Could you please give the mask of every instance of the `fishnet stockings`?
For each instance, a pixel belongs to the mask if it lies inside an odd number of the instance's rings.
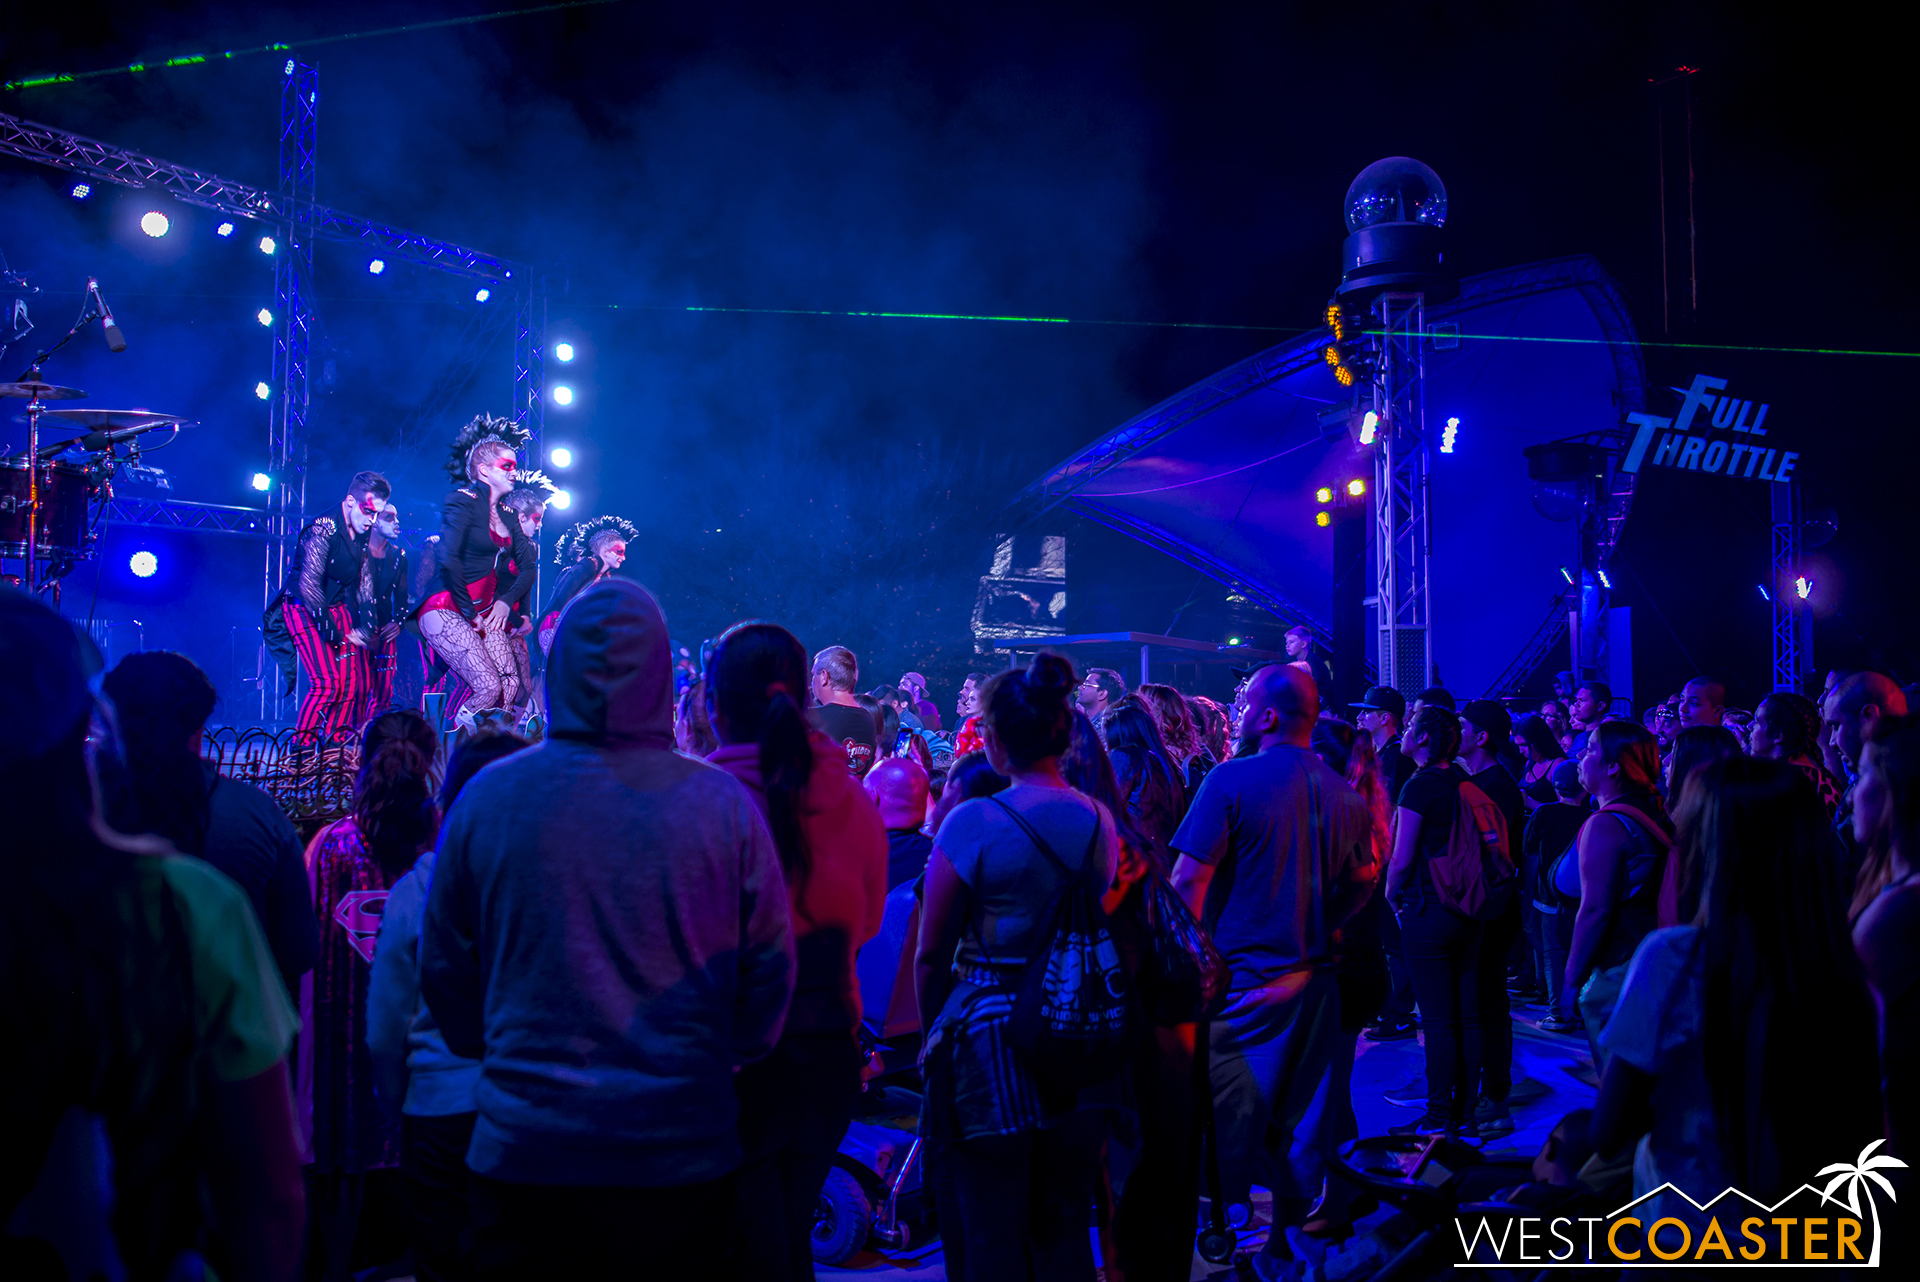
[[[508,637],[503,629],[483,635],[454,610],[436,609],[423,612],[419,621],[422,635],[470,690],[460,707],[475,711],[509,706],[519,698],[520,678]]]

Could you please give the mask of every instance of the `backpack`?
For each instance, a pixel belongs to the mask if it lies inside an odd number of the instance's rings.
[[[1008,1036],[1013,1046],[1025,1052],[1036,1080],[1044,1086],[1068,1092],[1112,1078],[1123,1069],[1141,1020],[1101,902],[1102,887],[1093,885],[1093,860],[1103,827],[1097,817],[1080,870],[1069,870],[1027,821],[996,796],[992,800],[1017,823],[1040,852],[1068,877],[1068,882],[1035,935],[1009,1017]]]
[[[1444,904],[1470,918],[1482,922],[1494,920],[1509,906],[1518,876],[1511,856],[1505,816],[1483,790],[1469,780],[1458,784],[1458,806],[1446,850],[1429,857],[1429,871],[1434,888]]]

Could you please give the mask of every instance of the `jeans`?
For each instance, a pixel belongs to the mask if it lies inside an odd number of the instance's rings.
[[[1563,988],[1567,953],[1571,936],[1570,926],[1576,910],[1570,907],[1550,912],[1536,906],[1536,918],[1538,922],[1547,1001],[1550,1009],[1558,1010]]]
[[[402,1117],[401,1145],[404,1198],[409,1243],[414,1255],[416,1276],[422,1282],[462,1282],[472,1276],[471,1257],[472,1248],[470,1179],[465,1160],[477,1113],[430,1117],[406,1115]]]
[[[1379,1013],[1381,1023],[1410,1021],[1415,1017],[1416,996],[1403,944],[1401,927],[1394,914],[1388,911],[1384,916],[1381,938],[1388,962],[1390,985],[1387,998]]]
[[[1481,925],[1445,906],[1431,893],[1416,888],[1406,899],[1399,921],[1415,992],[1421,1010],[1429,1111],[1459,1121],[1472,1117],[1483,1055],[1479,1007],[1479,966],[1483,931]]]
[[[1090,1216],[1106,1119],[1103,1112],[1083,1110],[1052,1127],[1020,1133],[955,1140],[943,1145],[939,1163],[950,1172],[964,1239],[964,1282],[1020,1282],[1031,1277],[1046,1282],[1091,1282],[1094,1277]]]
[[[1210,1068],[1220,1154],[1221,1195],[1227,1203],[1248,1201],[1250,1185],[1258,1183],[1273,1191],[1273,1223],[1279,1228],[1302,1223],[1322,1184],[1335,1126],[1329,1095],[1333,1059],[1340,1045],[1350,1045],[1341,1035],[1338,981],[1331,969],[1323,967],[1292,972],[1251,993],[1237,994],[1209,1027],[1212,1055]]]
[[[529,1185],[496,1180],[476,1174],[472,1178],[475,1242],[475,1277],[485,1282],[525,1282],[532,1278],[599,1277],[692,1278],[705,1276],[727,1237],[733,1203],[733,1176],[690,1185],[652,1188],[634,1187]]]
[[[1497,918],[1482,924],[1482,941],[1478,974],[1479,987],[1478,1014],[1482,1045],[1482,1070],[1478,1080],[1465,1079],[1478,1086],[1482,1097],[1504,1104],[1510,1094],[1513,1048],[1510,996],[1506,986],[1507,958],[1522,933],[1522,909],[1519,895]]]
[[[814,1276],[810,1231],[835,1151],[846,1133],[860,1094],[861,1051],[850,1030],[831,1033],[797,1033],[784,1036],[770,1056],[741,1070],[735,1082],[739,1105],[739,1131],[745,1158],[737,1176],[729,1258],[733,1276],[758,1282],[811,1282]]]

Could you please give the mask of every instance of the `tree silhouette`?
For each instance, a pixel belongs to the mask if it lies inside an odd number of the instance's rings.
[[[1883,1169],[1906,1169],[1907,1163],[1887,1155],[1874,1155],[1874,1150],[1884,1143],[1884,1139],[1877,1139],[1864,1148],[1854,1164],[1840,1163],[1829,1165],[1818,1172],[1817,1177],[1834,1176],[1821,1194],[1823,1200],[1840,1201],[1832,1195],[1841,1184],[1847,1184],[1845,1204],[1857,1218],[1861,1213],[1860,1202],[1863,1188],[1872,1219],[1874,1234],[1871,1256],[1864,1267],[1878,1267],[1881,1245],[1877,1203],[1868,1181],[1879,1187],[1892,1200],[1897,1200],[1892,1184],[1878,1172]]]

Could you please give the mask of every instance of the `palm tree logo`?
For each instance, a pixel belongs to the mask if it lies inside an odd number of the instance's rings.
[[[1838,1163],[1827,1166],[1818,1172],[1818,1177],[1833,1176],[1820,1196],[1827,1201],[1840,1201],[1832,1195],[1842,1184],[1846,1184],[1845,1204],[1856,1218],[1862,1213],[1860,1204],[1863,1188],[1873,1224],[1873,1246],[1866,1267],[1877,1267],[1880,1261],[1880,1223],[1878,1219],[1877,1204],[1868,1181],[1883,1191],[1892,1200],[1896,1200],[1893,1186],[1879,1171],[1885,1169],[1906,1169],[1908,1164],[1892,1156],[1875,1154],[1875,1150],[1886,1141],[1880,1138],[1862,1150],[1855,1164]]]

